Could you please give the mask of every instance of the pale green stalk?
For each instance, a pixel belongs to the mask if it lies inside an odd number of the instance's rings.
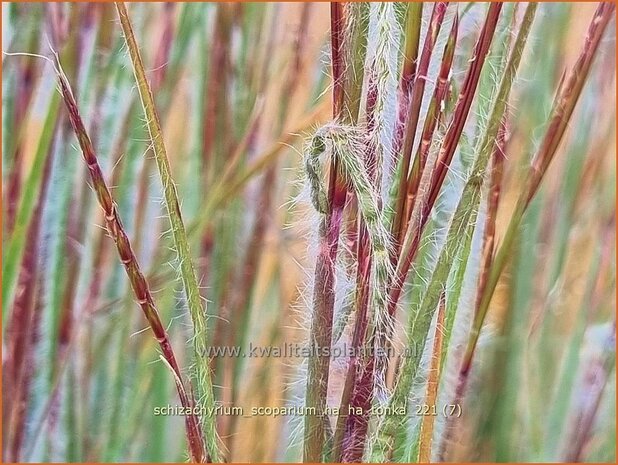
[[[478,105],[476,111],[480,120],[477,127],[477,131],[474,143],[478,143],[478,138],[482,136],[482,130],[486,126],[492,102],[492,97],[495,90],[494,83],[498,81],[506,64],[506,59],[508,55],[509,39],[515,8],[510,4],[511,9],[505,17],[498,39],[486,60],[488,64],[483,68],[479,88]],[[457,253],[454,265],[449,277],[450,282],[449,287],[450,297],[446,307],[442,356],[442,364],[444,365],[447,355],[457,308],[458,308],[472,246],[472,235],[464,239]],[[462,155],[462,162],[467,169],[472,157],[468,159]]]
[[[462,239],[471,235],[474,231],[484,172],[475,170],[469,178],[454,215],[448,233],[446,243],[441,252],[429,286],[416,310],[411,312],[408,331],[408,341],[409,355],[404,359],[393,395],[390,401],[390,406],[396,409],[403,407],[407,408],[407,401],[413,382],[416,378],[428,333],[439,299],[440,294],[446,289],[446,283],[451,266]],[[394,414],[385,417],[372,448],[371,462],[383,462],[388,460],[390,453],[397,454],[404,454],[407,438],[406,429],[407,417]]]
[[[201,300],[196,274],[191,258],[187,236],[181,214],[180,205],[169,162],[160,124],[153,97],[127,11],[124,3],[118,2],[116,6],[130,55],[137,84],[145,115],[152,146],[164,191],[165,202],[172,229],[172,234],[180,265],[180,273],[187,303],[194,328],[195,371],[192,375],[198,395],[198,403],[209,411],[213,411],[215,404],[208,358],[206,356],[207,343],[206,338],[206,312]],[[207,450],[211,460],[217,463],[220,459],[218,437],[216,430],[215,416],[210,416],[202,419]]]

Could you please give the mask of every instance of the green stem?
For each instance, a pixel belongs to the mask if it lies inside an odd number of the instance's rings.
[[[146,75],[140,53],[126,7],[123,2],[117,2],[116,6],[133,65],[133,69],[144,111],[154,154],[163,187],[166,206],[171,225],[173,239],[178,255],[181,279],[194,328],[193,342],[195,355],[195,370],[192,375],[198,395],[198,402],[209,411],[214,411],[215,403],[208,360],[206,356],[207,343],[206,338],[206,312],[201,300],[197,279],[192,260],[175,184],[173,180],[158,114],[155,107],[154,100]],[[214,414],[207,418],[202,418],[206,446],[211,460],[217,463],[220,459],[219,445]]]

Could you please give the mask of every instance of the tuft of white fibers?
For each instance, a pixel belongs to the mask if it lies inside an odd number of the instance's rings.
[[[388,187],[394,171],[394,156],[392,143],[394,134],[397,111],[398,69],[399,61],[399,49],[401,41],[401,30],[397,22],[396,13],[396,8],[393,3],[371,3],[366,66],[369,71],[367,90],[364,94],[368,99],[370,95],[374,102],[369,106],[365,103],[369,113],[365,115],[370,147],[374,154],[374,161],[377,171],[375,177],[379,181],[378,188],[384,205],[388,200]]]

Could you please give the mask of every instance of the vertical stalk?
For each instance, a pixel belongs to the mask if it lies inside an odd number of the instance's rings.
[[[437,319],[434,331],[434,336],[431,363],[428,375],[425,398],[425,405],[437,409],[437,400],[439,380],[441,371],[443,331],[446,307],[446,294],[444,290],[440,296]],[[432,412],[428,412],[429,414],[422,416],[420,429],[418,462],[423,463],[429,463],[431,459],[432,445],[435,417]]]
[[[415,158],[412,173],[409,174],[411,159],[427,76],[430,61],[438,34],[446,12],[447,2],[437,2],[434,6],[424,42],[417,73],[415,77],[411,99],[408,107],[400,170],[400,177],[398,187],[399,191],[395,208],[395,215],[393,223],[393,235],[397,249],[406,226],[405,221],[406,202],[409,182],[417,176],[420,168],[418,158]]]
[[[322,355],[322,350],[331,346],[335,292],[335,267],[339,242],[339,236],[345,203],[347,196],[347,188],[336,157],[331,162],[330,176],[328,190],[328,211],[321,216],[319,227],[319,253],[316,263],[313,294],[313,310],[310,334],[310,355],[308,363],[308,373],[306,399],[306,407],[315,409],[317,415],[306,415],[305,420],[304,445],[303,461],[308,462],[322,462],[326,436],[324,411],[326,404],[330,364],[330,357]],[[346,6],[344,18],[344,8],[341,3],[331,2],[331,45],[333,80],[333,118],[344,124],[354,125],[358,119],[364,70],[363,69],[367,37],[365,25],[368,3],[351,3]]]
[[[203,404],[207,411],[214,411],[214,400],[209,363],[206,354],[207,345],[206,336],[207,325],[205,308],[202,304],[197,279],[191,257],[175,184],[172,178],[170,166],[159,120],[150,86],[147,79],[139,50],[126,7],[123,2],[117,2],[116,6],[133,66],[135,76],[146,119],[152,146],[164,191],[165,202],[171,225],[173,240],[177,251],[184,292],[194,328],[193,340],[195,356],[195,371],[192,376],[198,396],[198,402]],[[214,415],[202,419],[206,444],[210,459],[215,462],[219,461],[219,446]]]
[[[335,294],[334,285],[335,265],[342,214],[348,191],[338,173],[337,160],[333,160],[331,166],[328,197],[331,209],[321,217],[319,227],[319,254],[316,262],[313,298],[313,312],[310,333],[310,348],[318,350],[322,347],[330,347],[332,336],[333,311]],[[308,361],[308,373],[306,399],[306,407],[316,409],[316,415],[305,416],[304,447],[303,458],[304,462],[314,463],[321,462],[325,440],[324,419],[321,415],[325,408],[329,374],[330,361],[328,357],[311,354]],[[343,50],[344,28],[343,4],[335,2],[331,2],[331,45],[333,80],[333,117],[338,118],[342,112],[344,95],[343,80],[344,54]]]
[[[398,95],[398,109],[393,141],[393,151],[395,158],[395,164],[399,172],[399,183],[394,183],[391,188],[391,195],[397,203],[400,186],[406,182],[407,176],[407,171],[404,166],[405,162],[401,153],[409,110],[411,96],[417,72],[418,53],[422,20],[423,2],[408,2],[406,6],[406,14],[404,32],[404,51],[402,72]],[[392,231],[398,230],[399,217],[392,215]]]
[[[402,212],[403,216],[403,227],[401,234],[404,234],[411,216],[415,201],[418,196],[418,192],[423,172],[426,164],[434,133],[439,119],[443,113],[442,107],[448,88],[448,81],[450,76],[458,33],[459,25],[459,19],[458,12],[456,12],[453,21],[450,33],[444,49],[442,62],[439,71],[438,78],[430,104],[426,114],[425,121],[421,135],[421,139],[417,149],[409,178],[407,189],[407,198],[405,202],[405,210]]]

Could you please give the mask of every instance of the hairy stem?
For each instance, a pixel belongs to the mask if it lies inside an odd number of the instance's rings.
[[[69,119],[76,135],[99,203],[104,213],[108,231],[116,245],[120,260],[125,269],[135,296],[161,349],[163,357],[173,372],[177,389],[181,403],[184,407],[192,408],[193,401],[186,388],[168,336],[160,317],[146,279],[140,267],[118,213],[116,204],[105,181],[95,152],[80,115],[68,82],[58,65],[58,77],[62,97],[68,111]],[[185,419],[189,448],[192,461],[203,462],[205,458],[201,435],[201,428],[198,418],[194,415],[187,415]]]
[[[206,312],[201,300],[195,271],[191,257],[185,228],[182,218],[176,187],[172,178],[171,171],[157,111],[155,107],[154,100],[145,72],[143,64],[125,4],[118,1],[116,6],[133,65],[134,72],[147,123],[149,133],[164,191],[164,196],[180,267],[180,273],[187,303],[194,328],[193,342],[195,354],[195,371],[193,377],[198,396],[198,401],[209,411],[214,411],[214,400],[209,363],[206,354],[207,345],[206,336]],[[219,449],[215,418],[211,416],[202,419],[206,445],[210,459],[219,462]]]

